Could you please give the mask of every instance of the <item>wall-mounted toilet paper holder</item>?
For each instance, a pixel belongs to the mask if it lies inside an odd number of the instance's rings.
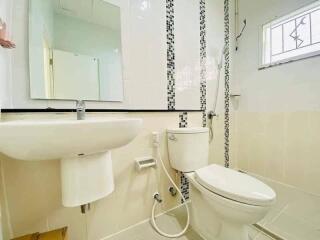
[[[148,156],[146,157],[136,158],[135,161],[135,166],[137,171],[140,171],[144,169],[152,167],[156,167],[156,161],[152,156]]]

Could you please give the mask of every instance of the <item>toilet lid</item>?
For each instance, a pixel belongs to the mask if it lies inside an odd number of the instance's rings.
[[[195,172],[195,178],[202,186],[215,193],[229,199],[239,202],[252,205],[261,206],[267,206],[273,204],[275,200],[276,196],[275,192],[268,186],[262,182],[257,179],[246,174],[217,165],[214,164],[200,169]]]

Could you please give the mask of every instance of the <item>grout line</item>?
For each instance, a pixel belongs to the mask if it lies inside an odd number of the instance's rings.
[[[247,170],[242,169],[238,168],[237,170],[243,173],[245,173],[251,175],[260,179],[260,180],[262,179],[266,181],[269,181],[273,183],[278,184],[285,187],[291,189],[289,190],[293,190],[301,192],[304,194],[310,195],[316,197],[320,198],[320,194],[318,194],[306,191],[303,189],[293,185],[287,184],[289,183],[282,182],[272,179],[271,178],[260,175]]]
[[[253,224],[253,227],[265,235],[275,240],[287,240],[285,239],[282,237],[281,237],[274,233],[261,226],[258,224]]]
[[[106,240],[111,238],[117,235],[134,228],[135,227],[136,227],[142,224],[148,223],[150,220],[150,218],[149,218],[147,219],[146,219],[130,226],[117,232],[107,236],[100,239],[98,240]],[[175,207],[161,213],[155,216],[158,217],[159,217],[166,214],[179,208],[183,206],[183,204],[179,204],[179,205]]]
[[[277,216],[273,216],[270,220],[270,221],[265,223],[264,226],[265,227],[268,223],[271,224],[275,222],[287,209],[289,206],[288,202],[279,212],[279,213],[275,215]]]

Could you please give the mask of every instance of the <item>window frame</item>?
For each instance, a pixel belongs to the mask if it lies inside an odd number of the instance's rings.
[[[307,59],[320,56],[320,50],[291,57],[271,62],[272,63],[265,64],[263,59],[265,56],[264,48],[265,48],[264,44],[265,26],[269,25],[276,26],[292,18],[296,18],[302,15],[302,16],[307,12],[314,8],[320,8],[320,0],[317,0],[313,2],[298,8],[280,16],[275,17],[269,21],[259,26],[259,65],[258,70],[262,70],[268,68],[280,65]],[[299,49],[300,48],[293,50],[294,51]]]

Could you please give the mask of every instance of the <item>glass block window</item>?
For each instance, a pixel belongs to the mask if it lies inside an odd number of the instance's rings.
[[[262,51],[261,68],[266,67],[313,56],[320,54],[320,1],[317,1],[309,5],[291,13],[263,25],[262,30]]]

